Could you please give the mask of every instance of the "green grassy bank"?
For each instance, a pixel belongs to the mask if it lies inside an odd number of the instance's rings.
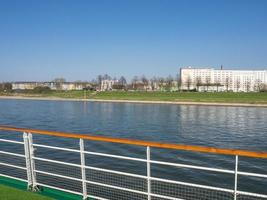
[[[0,199],[3,200],[52,200],[52,198],[46,197],[32,192],[26,191],[24,191],[7,186],[3,185],[0,184]]]
[[[50,200],[54,199],[75,200],[82,200],[81,196],[64,192],[58,190],[52,189],[45,187],[40,187],[41,190],[38,192],[32,192],[27,190],[27,183],[23,181],[16,180],[11,178],[0,176],[0,200]],[[94,199],[89,199],[92,200]]]
[[[37,97],[54,97],[59,98],[92,99],[115,100],[129,100],[152,101],[156,101],[191,102],[201,102],[224,103],[238,103],[261,104],[267,104],[267,92],[253,93],[255,92],[247,93],[237,93],[227,92],[213,93],[203,92],[204,93],[193,92],[133,92],[116,91],[108,92],[92,92],[86,91],[86,93],[83,91],[48,91],[50,92],[40,93],[25,92],[23,93],[0,93],[0,95],[4,96],[14,96]]]

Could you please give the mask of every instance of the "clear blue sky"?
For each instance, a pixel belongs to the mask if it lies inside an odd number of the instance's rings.
[[[100,74],[106,73],[118,77],[122,74],[129,79],[135,75],[160,76],[175,75],[181,66],[201,66],[218,67],[222,64],[225,68],[246,69],[267,69],[267,0],[212,0],[208,1],[204,0],[150,0],[97,0],[93,1],[87,0],[81,1],[77,0],[35,0],[31,1],[23,0],[0,0],[0,81],[51,80],[56,77],[64,77],[68,80],[89,80]]]

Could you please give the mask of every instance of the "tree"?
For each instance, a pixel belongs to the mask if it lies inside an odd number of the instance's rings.
[[[91,84],[97,84],[99,82],[95,79],[91,79],[93,80],[89,81]]]
[[[7,83],[1,83],[0,86],[0,91],[11,91],[12,89],[12,84],[10,83],[5,82]]]
[[[120,90],[125,89],[126,89],[127,83],[126,79],[125,79],[122,75],[118,81],[115,81],[118,79],[114,78],[114,83],[112,87],[112,89]]]
[[[263,84],[263,90],[262,88],[261,92],[267,92],[267,84]]]
[[[220,81],[219,82],[218,78],[216,78],[215,81],[214,85],[216,86],[216,90],[218,93],[219,89],[219,86],[221,86]]]
[[[52,81],[55,82],[62,83],[66,82],[66,79],[61,77],[60,78],[56,78]]]
[[[47,93],[51,91],[51,88],[47,86],[38,86],[34,88],[33,91],[35,93]]]
[[[161,91],[163,87],[164,85],[164,81],[165,83],[164,78],[160,77],[159,76],[158,81],[160,89]]]
[[[180,74],[177,74],[176,76],[177,86],[177,90],[180,91],[181,87],[181,79]]]
[[[246,82],[246,91],[249,92],[251,87],[251,83],[249,79],[247,79]]]
[[[236,86],[237,92],[238,92],[241,86],[240,80],[239,77],[236,81]]]
[[[119,83],[124,86],[128,85],[127,84],[127,82],[124,76],[121,76],[119,80]]]
[[[106,74],[103,76],[103,80],[111,80],[111,77],[107,74]]]
[[[255,82],[255,88],[258,92],[262,91],[263,87],[264,89],[264,84],[262,83],[260,79],[257,79]]]
[[[113,86],[112,84],[112,89],[118,90],[122,90],[125,89],[125,86],[121,84],[114,84]]]
[[[143,75],[141,78],[141,80],[143,84],[144,85],[146,90],[147,90],[147,87],[149,82],[147,78]]]
[[[56,78],[52,81],[55,82],[55,86],[57,90],[61,90],[62,88],[62,83],[66,82],[66,79],[64,78]]]
[[[102,79],[103,81],[103,76],[102,75],[98,75],[97,78],[97,84],[100,85],[101,85]]]
[[[210,84],[211,86],[211,80],[210,76],[207,76],[205,80],[206,88],[207,86],[207,92],[209,89]]]
[[[173,82],[173,78],[170,74],[166,79],[166,89],[170,91],[172,87]]]
[[[226,89],[227,93],[229,90],[230,82],[230,78],[228,77],[226,77],[225,82]]]
[[[139,78],[138,80],[138,76],[134,76],[132,80],[132,86],[135,91],[137,89],[137,85]]]
[[[201,77],[197,76],[199,77],[196,77],[196,83],[197,91],[199,91],[199,87],[202,85]]]
[[[155,86],[157,82],[157,81],[156,77],[154,77],[150,79],[151,88],[154,92],[155,89]]]
[[[187,90],[190,91],[191,83],[192,85],[192,80],[190,76],[188,76],[185,82],[186,84]]]

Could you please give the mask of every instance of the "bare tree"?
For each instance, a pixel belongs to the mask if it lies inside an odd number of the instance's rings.
[[[199,87],[202,85],[201,77],[197,76],[199,77],[196,77],[196,83],[197,91],[199,91]]]
[[[132,80],[132,86],[135,91],[137,89],[137,85],[139,78],[138,80],[138,76],[134,76]]]
[[[146,91],[147,89],[147,87],[149,82],[147,78],[143,75],[141,78],[141,80],[145,88]]]
[[[61,77],[60,78],[56,78],[52,81],[54,82],[58,82],[61,83],[66,82],[66,79]]]
[[[8,91],[12,90],[12,84],[7,82],[3,83],[1,83],[0,86],[0,92],[1,90],[4,91]]]
[[[176,76],[177,86],[177,90],[180,91],[181,87],[181,79],[180,74],[177,74]]]
[[[121,76],[119,80],[119,82],[122,86],[126,86],[127,84],[127,82],[124,76]]]
[[[219,89],[219,86],[221,86],[220,81],[219,82],[218,78],[216,78],[215,81],[214,85],[216,86],[216,90],[218,93]]]
[[[85,83],[80,80],[76,80],[75,82],[74,80],[74,85],[76,90],[79,86],[80,85],[82,85],[84,87],[85,84],[83,84]]]
[[[236,81],[236,86],[237,92],[238,92],[241,86],[241,83],[239,77]]]
[[[97,85],[98,81],[99,80],[93,79],[90,81],[88,82],[95,85]]]
[[[190,76],[188,76],[185,82],[187,87],[187,91],[190,91],[191,83],[192,85],[192,80]]]
[[[251,82],[248,78],[246,82],[246,91],[249,92],[251,87]]]
[[[267,84],[263,84],[263,87],[262,92],[267,92]]]
[[[166,79],[166,88],[165,86],[166,90],[170,91],[172,87],[173,82],[173,78],[170,74]]]
[[[52,81],[55,82],[55,86],[57,90],[61,90],[62,88],[62,84],[67,81],[66,80],[65,78],[56,78]]]
[[[155,89],[155,86],[157,82],[157,79],[154,77],[150,79],[151,88],[154,92]]]
[[[264,86],[264,84],[260,81],[262,80],[258,79],[255,81],[255,89],[259,92],[263,90]]]
[[[102,79],[103,81],[103,76],[102,75],[98,75],[97,78],[97,84],[100,85],[101,85]]]
[[[111,80],[111,77],[107,74],[106,73],[103,77],[102,76],[103,80]]]
[[[158,77],[158,81],[160,89],[161,91],[163,87],[165,82],[164,79],[165,78],[160,77],[159,79]]]
[[[228,77],[226,77],[225,82],[226,89],[227,93],[229,90],[230,82],[230,78]]]
[[[207,92],[209,89],[210,84],[211,86],[211,80],[210,76],[207,76],[205,80],[205,85],[206,83]]]

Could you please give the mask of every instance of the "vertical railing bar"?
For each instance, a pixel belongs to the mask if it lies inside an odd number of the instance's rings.
[[[25,159],[27,171],[28,188],[29,189],[31,188],[32,184],[32,177],[30,164],[29,149],[28,137],[28,133],[24,132],[23,134],[24,146]]]
[[[33,160],[34,154],[34,150],[33,143],[32,134],[30,133],[28,133],[28,137],[29,149],[30,167],[31,171],[32,183],[32,190],[34,191],[38,191],[38,189],[36,181],[35,163],[34,158]]]
[[[147,146],[147,188],[148,198],[146,199],[151,200],[151,178],[150,180],[151,176],[151,168],[150,164],[151,166],[150,159],[150,148],[151,147]]]
[[[84,146],[84,140],[82,139],[80,139],[80,151],[81,167],[82,183],[83,194],[83,198],[84,200],[87,199],[87,190],[86,175],[85,161]]]
[[[235,175],[234,190],[234,200],[238,199],[237,198],[237,190],[238,176],[238,155],[236,155],[235,158]]]

